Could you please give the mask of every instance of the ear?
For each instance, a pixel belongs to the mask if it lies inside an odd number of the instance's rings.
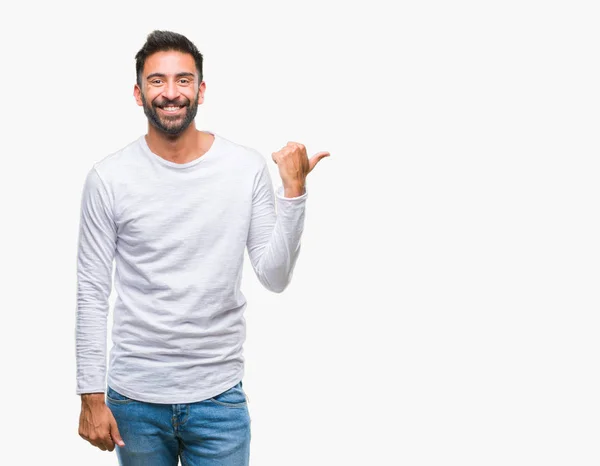
[[[136,83],[134,86],[134,90],[133,94],[137,104],[140,106],[143,106],[143,103],[141,97],[141,90],[138,84]]]
[[[204,94],[206,89],[206,85],[204,81],[202,81],[199,87],[198,94],[198,105],[202,104],[204,101]]]

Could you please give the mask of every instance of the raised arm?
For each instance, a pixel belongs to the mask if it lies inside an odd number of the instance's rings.
[[[269,290],[278,293],[282,292],[291,281],[293,271],[300,249],[300,240],[304,224],[304,211],[307,193],[295,198],[283,198],[281,186],[276,195],[273,190],[273,186],[266,162],[254,181],[251,222],[247,240],[247,247],[250,260],[256,275],[261,283]],[[278,202],[278,213],[275,209],[275,198]]]
[[[253,190],[252,213],[247,243],[248,253],[254,270],[260,282],[270,291],[281,293],[291,281],[294,269],[301,247],[301,237],[304,225],[305,207],[307,197],[306,184],[306,177],[320,159],[330,154],[326,152],[322,152],[308,159],[303,145],[290,142],[284,148],[272,154],[273,160],[278,166],[283,184],[274,194],[272,181],[266,163],[254,181]],[[277,211],[275,207],[275,199],[277,203]]]

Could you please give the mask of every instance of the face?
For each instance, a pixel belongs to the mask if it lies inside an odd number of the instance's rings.
[[[138,104],[143,107],[150,124],[163,133],[174,136],[181,134],[194,120],[197,113],[198,105],[202,103],[206,83],[198,83],[198,74],[193,57],[189,54],[173,51],[155,53],[147,57],[142,74],[141,87],[136,84],[134,90],[134,95]]]

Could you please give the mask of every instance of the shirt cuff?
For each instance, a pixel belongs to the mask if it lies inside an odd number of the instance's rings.
[[[305,191],[302,195],[295,197],[285,197],[284,193],[284,189],[283,186],[279,186],[276,191],[276,194],[278,198],[286,200],[299,201],[306,199],[308,194],[308,191],[305,186]]]

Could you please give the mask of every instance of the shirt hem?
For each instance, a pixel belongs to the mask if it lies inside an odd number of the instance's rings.
[[[150,396],[127,389],[109,380],[107,385],[119,393],[133,400],[150,403],[171,404],[188,404],[207,400],[237,385],[243,379],[244,373],[243,369],[234,376],[216,387],[212,387],[208,390],[193,392],[186,394],[178,394],[175,398],[169,395],[161,396]]]

